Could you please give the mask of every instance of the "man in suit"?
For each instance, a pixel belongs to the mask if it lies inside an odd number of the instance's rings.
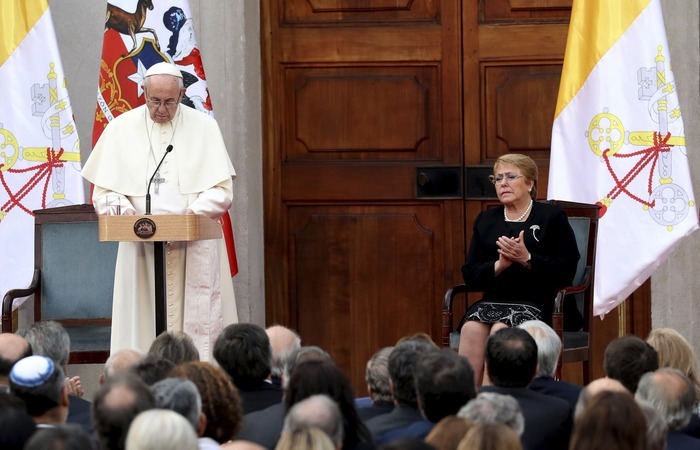
[[[561,352],[562,346],[561,340],[554,330],[544,322],[535,320],[531,320],[522,323],[517,327],[523,329],[529,333],[535,341],[537,346],[537,357],[538,361],[536,374],[528,388],[536,392],[561,398],[568,402],[572,411],[574,410],[582,387],[574,384],[554,379],[558,360]]]
[[[67,374],[68,363],[70,354],[70,338],[67,331],[60,323],[53,321],[42,321],[33,323],[27,327],[19,330],[18,334],[24,337],[31,347],[34,355],[46,356],[52,360],[54,364],[61,368],[64,374]],[[90,436],[94,432],[90,417],[91,403],[82,398],[83,393],[78,376],[64,379],[69,393],[68,399],[69,403],[67,422],[80,425]]]
[[[244,414],[264,409],[281,402],[282,398],[282,390],[278,387],[274,386],[271,379],[272,352],[269,338],[264,329],[257,325],[249,323],[230,324],[224,329],[215,342],[213,354],[215,359],[222,369],[227,372],[238,389],[242,400]]]
[[[39,427],[45,427],[65,424],[68,413],[68,390],[62,369],[49,358],[44,356],[29,356],[18,361],[13,367],[10,374],[10,385],[11,393],[25,402],[27,411]]]
[[[483,386],[480,392],[494,392],[513,396],[519,402],[525,421],[525,428],[521,438],[525,450],[544,449],[567,449],[572,425],[571,408],[565,400],[533,391],[527,388],[535,375],[537,364],[537,346],[534,340],[525,330],[518,328],[504,328],[491,335],[487,341],[485,358],[487,372],[494,386]]]
[[[664,419],[668,427],[667,446],[668,450],[700,448],[700,440],[684,433],[683,430],[690,420],[696,399],[695,390],[692,382],[677,369],[669,368],[662,368],[652,372],[646,372],[639,381],[635,397],[645,401],[654,406]]]
[[[359,417],[365,422],[379,415],[391,412],[394,407],[390,386],[390,379],[388,369],[388,364],[389,356],[394,348],[393,346],[381,348],[371,357],[366,366],[365,379],[369,396],[356,399],[355,404]]]
[[[281,388],[281,380],[285,364],[292,353],[301,347],[301,337],[294,331],[281,325],[272,325],[265,330],[270,342],[272,353],[271,378],[274,385]]]
[[[632,335],[627,335],[615,339],[607,345],[604,355],[604,371],[606,376],[620,381],[629,391],[633,395],[635,394],[639,380],[645,373],[654,371],[659,368],[658,355],[655,349],[650,345],[639,337]]]
[[[457,414],[460,409],[476,396],[476,390],[474,373],[468,361],[448,348],[436,351],[429,351],[422,354],[414,370],[414,384],[417,397],[418,407],[422,414],[423,418],[410,424],[405,427],[386,432],[383,437],[384,443],[401,438],[425,438],[433,428],[435,424],[445,417]]]
[[[414,383],[414,370],[421,356],[427,352],[438,351],[437,347],[432,343],[422,339],[406,339],[397,344],[390,354],[388,364],[394,407],[391,412],[374,417],[366,422],[367,426],[376,445],[384,442],[384,434],[393,430],[406,427],[416,422],[424,420],[418,405],[417,395]]]

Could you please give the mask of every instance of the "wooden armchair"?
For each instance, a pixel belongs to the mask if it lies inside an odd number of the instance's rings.
[[[117,242],[98,242],[98,225],[93,206],[85,204],[39,210],[34,211],[35,223],[34,273],[30,287],[10,290],[4,296],[2,306],[2,332],[13,332],[12,312],[14,302],[18,299],[34,295],[34,321],[54,320],[62,324],[68,332],[71,340],[71,351],[69,363],[104,363],[109,355],[111,326],[112,295],[117,248]]]
[[[573,285],[559,291],[554,301],[552,320],[552,326],[562,340],[563,344],[562,354],[557,369],[557,379],[561,376],[561,363],[582,362],[584,385],[591,380],[590,327],[591,323],[597,234],[600,207],[596,205],[553,200],[551,202],[563,208],[566,212],[575,235],[581,257],[579,261]],[[442,346],[457,349],[459,344],[459,330],[454,330],[453,311],[454,299],[460,294],[467,302],[467,294],[474,291],[465,284],[450,287],[445,294],[442,309]],[[575,302],[583,318],[583,325],[579,331],[563,331],[564,313],[564,302]]]

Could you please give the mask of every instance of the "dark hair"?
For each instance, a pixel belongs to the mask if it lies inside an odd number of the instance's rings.
[[[632,335],[626,335],[613,340],[607,345],[604,355],[604,371],[607,376],[619,381],[633,394],[635,393],[640,379],[645,373],[656,371],[659,367],[657,351],[650,345],[639,337]]]
[[[378,447],[377,446],[377,450],[435,450],[435,447],[421,439],[412,437],[405,437],[403,438],[399,438],[383,444]]]
[[[526,387],[534,377],[537,365],[537,346],[531,335],[525,330],[518,328],[503,328],[492,335],[487,339],[485,360],[490,379],[495,386],[506,387]]]
[[[151,386],[157,382],[167,378],[175,367],[175,364],[171,361],[162,356],[155,354],[147,354],[144,358],[129,368],[128,372],[135,374],[149,386]]]
[[[417,408],[417,399],[414,381],[414,370],[422,354],[432,351],[436,351],[437,347],[430,343],[421,339],[407,339],[399,342],[392,351],[389,356],[388,368],[390,377],[393,384],[393,396],[395,401]]]
[[[90,450],[94,448],[93,444],[88,435],[78,424],[63,424],[54,427],[38,429],[27,442],[23,450]]]
[[[644,450],[646,446],[646,419],[637,403],[629,393],[624,392],[602,391],[592,397],[587,407],[577,419],[571,438],[569,449],[573,450],[586,449],[625,450]]]
[[[22,450],[25,444],[34,433],[36,429],[36,425],[33,418],[26,411],[26,407],[23,401],[10,393],[0,392],[0,448],[7,450]]]
[[[92,408],[92,417],[95,431],[102,447],[111,450],[120,450],[125,448],[126,437],[130,424],[139,413],[155,407],[154,397],[148,385],[140,378],[130,373],[126,373],[109,378],[97,391]]]
[[[244,388],[255,387],[264,381],[271,374],[271,348],[269,339],[264,329],[260,326],[248,323],[240,323],[227,326],[218,337],[214,345],[213,356],[223,370],[227,372],[237,387]]]
[[[193,361],[199,361],[200,358],[199,353],[191,337],[183,332],[171,332],[165,331],[158,336],[152,343],[147,353],[159,355],[171,361],[176,365],[184,362]]]
[[[435,423],[447,416],[456,414],[468,401],[476,397],[476,390],[473,370],[466,358],[460,356],[448,349],[424,353],[420,358],[414,372],[415,387],[421,408],[427,419]]]
[[[287,412],[295,404],[313,395],[320,394],[325,394],[337,403],[343,417],[344,435],[343,448],[350,448],[361,442],[371,443],[371,435],[360,419],[354,405],[354,395],[349,380],[340,368],[331,361],[310,360],[298,364],[292,373],[284,399]]]
[[[202,436],[210,438],[222,444],[234,438],[240,428],[243,416],[241,399],[237,389],[227,374],[209,363],[203,362],[189,362],[178,365],[173,372],[173,375],[187,379],[193,382],[197,387],[202,400],[202,412],[206,415],[207,421],[206,427]]]

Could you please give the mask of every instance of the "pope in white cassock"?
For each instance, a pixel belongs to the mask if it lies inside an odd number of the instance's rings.
[[[184,93],[182,74],[173,64],[157,63],[147,71],[144,86],[146,104],[122,114],[109,123],[82,169],[82,176],[94,185],[93,201],[97,214],[103,215],[115,212],[106,201],[119,197],[121,215],[145,214],[148,182],[169,145],[173,146],[155,176],[151,189],[152,214],[201,214],[216,220],[228,210],[232,202],[232,181],[235,174],[216,121],[209,116],[179,103]],[[184,331],[192,337],[202,360],[210,360],[215,339],[226,325],[237,322],[237,312],[224,239],[166,244],[167,314],[167,331]],[[111,353],[124,348],[133,348],[147,351],[155,336],[153,243],[121,242],[117,256],[113,302]]]

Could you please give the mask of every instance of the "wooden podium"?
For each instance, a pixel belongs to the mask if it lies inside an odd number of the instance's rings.
[[[155,305],[155,320],[156,336],[166,330],[166,293],[165,242],[195,241],[221,238],[222,232],[220,223],[203,216],[194,214],[174,215],[120,215],[110,216],[102,215],[98,217],[99,227],[99,241],[110,241],[153,242],[154,246]]]

